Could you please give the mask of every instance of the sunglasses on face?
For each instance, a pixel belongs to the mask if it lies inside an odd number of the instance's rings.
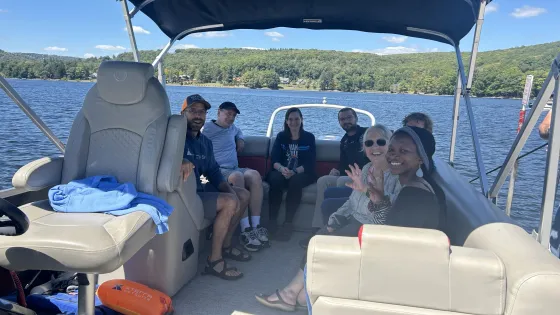
[[[378,146],[382,147],[386,145],[387,141],[384,139],[377,139],[376,141],[372,140],[366,140],[364,143],[366,147],[370,147],[374,145],[374,143],[377,143]]]

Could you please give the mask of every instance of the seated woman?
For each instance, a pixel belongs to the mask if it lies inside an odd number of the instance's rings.
[[[378,124],[366,130],[363,139],[364,151],[370,162],[364,166],[363,171],[356,166],[351,168],[352,172],[347,172],[353,182],[349,185],[353,190],[351,196],[329,220],[329,225],[321,228],[317,234],[327,235],[356,236],[361,224],[384,224],[386,211],[371,212],[368,208],[370,199],[367,195],[367,177],[375,173],[388,178],[384,183],[389,194],[393,194],[400,188],[396,177],[390,178],[389,166],[385,157],[387,150],[387,144],[391,136],[390,130],[384,126]],[[301,269],[291,283],[284,289],[269,296],[261,295],[256,296],[257,300],[267,306],[288,311],[294,311],[296,304],[305,305],[305,293],[303,289],[303,271],[306,261],[306,255],[302,259]]]
[[[280,241],[288,241],[292,233],[292,222],[299,205],[301,201],[303,188],[315,182],[316,180],[315,166],[316,158],[316,149],[315,138],[313,134],[308,132],[303,129],[303,118],[300,109],[295,107],[287,110],[284,123],[284,130],[277,134],[273,147],[271,155],[272,163],[274,168],[267,176],[267,181],[270,185],[269,198],[269,211],[271,224],[269,230],[273,238]],[[279,229],[276,224],[284,190],[287,189],[286,204],[286,215],[285,222]]]
[[[429,131],[416,127],[403,127],[395,132],[392,137],[385,158],[388,164],[391,175],[385,176],[378,171],[368,172],[367,179],[367,192],[369,196],[368,207],[371,212],[379,214],[388,211],[383,224],[398,226],[433,229],[441,229],[444,223],[445,203],[443,194],[431,177],[434,167],[432,157],[435,150],[435,139]],[[288,311],[293,311],[297,305],[304,305],[306,301],[306,294],[304,288],[304,277],[305,257],[301,267],[296,276],[287,287],[271,295],[257,295],[257,300],[267,306]],[[401,187],[396,196],[386,191],[386,181],[396,177]],[[335,213],[331,219],[337,222],[330,222],[329,234],[343,236],[341,228],[335,229],[333,224],[340,224],[340,220],[343,216],[337,218]],[[357,237],[359,227],[352,229],[353,234],[348,236]],[[357,176],[355,167],[352,171],[352,178]],[[357,189],[360,184],[353,181],[352,185]]]

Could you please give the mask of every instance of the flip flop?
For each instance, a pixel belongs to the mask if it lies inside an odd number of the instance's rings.
[[[258,302],[270,308],[278,309],[284,311],[291,312],[295,311],[296,307],[296,305],[292,305],[285,302],[282,298],[280,294],[278,289],[275,291],[278,298],[278,300],[276,301],[271,301],[267,298],[271,295],[260,294],[255,296]]]
[[[298,310],[306,310],[307,312],[308,308],[307,303],[302,305],[303,304],[301,304],[298,302],[296,302],[296,304],[295,308]]]
[[[250,254],[237,247],[231,246],[230,247],[224,248],[222,250],[222,256],[225,258],[237,261],[244,262],[248,261],[252,258]],[[234,249],[238,251],[239,253],[234,255],[233,251]]]
[[[236,280],[242,277],[243,277],[243,273],[240,273],[236,276],[228,275],[227,272],[230,271],[238,271],[237,268],[233,267],[228,268],[227,265],[226,261],[222,258],[212,262],[208,259],[207,264],[204,271],[201,275],[212,275],[216,276],[225,280]],[[216,265],[220,263],[221,262],[223,262],[223,268],[219,273],[218,271],[214,269]]]

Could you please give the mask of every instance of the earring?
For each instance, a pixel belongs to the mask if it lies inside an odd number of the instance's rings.
[[[419,177],[423,177],[423,172],[421,168],[422,167],[419,167],[416,173],[416,176]]]

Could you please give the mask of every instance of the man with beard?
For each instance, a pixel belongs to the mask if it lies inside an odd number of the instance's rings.
[[[207,111],[211,108],[210,104],[198,94],[194,94],[187,97],[183,104],[181,114],[186,117],[188,126],[181,171],[185,181],[193,171],[197,182],[197,193],[201,200],[204,210],[204,217],[209,220],[213,220],[212,241],[211,255],[207,258],[205,273],[229,280],[238,279],[244,275],[233,267],[228,267],[224,258],[240,261],[248,261],[251,257],[248,253],[237,247],[232,246],[232,236],[249,202],[249,192],[243,188],[230,186],[224,178],[214,157],[212,142],[200,132],[205,123]],[[204,188],[200,179],[201,174],[209,180],[210,184],[219,191],[208,191],[208,184]]]
[[[351,181],[348,176],[342,176],[346,170],[350,170],[349,165],[357,164],[361,168],[369,162],[363,151],[362,144],[363,136],[367,128],[357,125],[358,119],[356,112],[351,108],[346,107],[340,110],[338,114],[339,125],[347,132],[340,141],[340,158],[338,168],[331,170],[329,175],[320,177],[317,182],[317,196],[315,209],[312,226],[317,230],[324,226],[327,222],[323,222],[322,206],[325,195],[325,191],[330,187],[344,187],[340,189],[341,196],[337,196],[335,191],[335,195],[327,196],[330,198],[347,197],[351,194],[351,189],[345,186],[345,183]],[[302,241],[302,245],[307,243],[308,239]]]

